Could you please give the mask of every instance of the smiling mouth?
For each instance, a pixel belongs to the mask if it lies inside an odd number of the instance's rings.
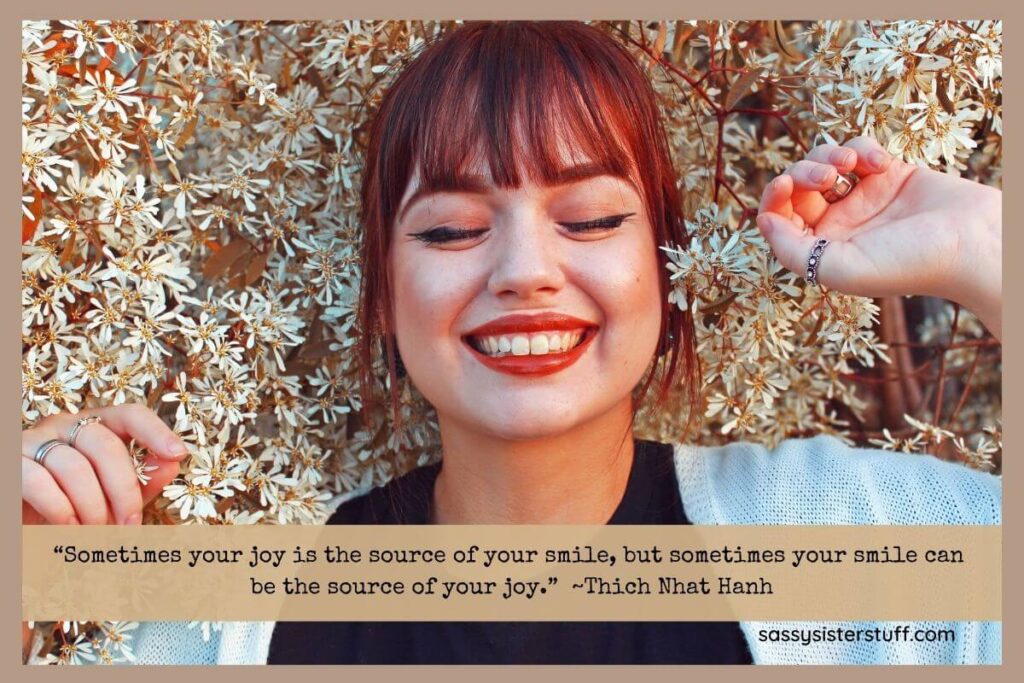
[[[481,354],[491,358],[500,358],[510,356],[545,356],[566,353],[581,345],[587,338],[588,331],[597,329],[582,327],[574,330],[558,330],[496,335],[468,335],[463,338],[468,345]]]
[[[483,365],[494,371],[509,375],[538,377],[561,371],[577,362],[596,337],[598,328],[594,326],[568,330],[556,330],[489,335],[467,335],[462,338],[473,357]]]

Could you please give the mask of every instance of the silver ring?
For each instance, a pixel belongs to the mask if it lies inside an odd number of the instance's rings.
[[[44,460],[50,452],[58,446],[65,445],[65,442],[59,439],[52,439],[41,444],[34,454],[33,459],[37,464],[44,465]]]
[[[821,287],[816,277],[822,254],[830,242],[824,238],[820,238],[815,241],[808,258],[806,273],[806,281],[811,285]]]
[[[101,418],[97,416],[90,416],[78,419],[71,432],[67,442],[71,447],[75,447],[75,443],[80,431],[88,424],[96,423],[101,421]]]
[[[839,201],[847,196],[860,179],[853,172],[844,174],[838,174],[831,188],[822,193],[826,201],[831,204]]]

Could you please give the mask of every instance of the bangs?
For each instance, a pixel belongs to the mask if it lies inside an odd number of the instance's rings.
[[[630,98],[631,84],[621,81],[624,68],[640,73],[628,52],[609,51],[607,40],[567,25],[565,40],[552,30],[540,31],[528,24],[496,23],[478,29],[443,54],[425,54],[405,84],[396,84],[396,109],[418,113],[414,120],[397,121],[387,133],[392,149],[381,149],[382,156],[394,161],[386,171],[393,186],[383,208],[390,226],[396,221],[395,211],[414,172],[418,171],[420,192],[456,191],[465,187],[461,180],[471,166],[485,163],[495,186],[502,188],[519,188],[525,179],[546,187],[566,180],[562,171],[583,160],[603,173],[629,180],[644,199],[650,212],[650,192],[644,192],[638,172],[645,156],[633,129],[646,118],[642,98]]]

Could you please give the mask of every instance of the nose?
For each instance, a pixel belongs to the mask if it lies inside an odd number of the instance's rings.
[[[499,298],[520,298],[527,299],[557,292],[565,285],[565,275],[562,266],[556,230],[550,223],[537,217],[517,219],[506,224],[500,232],[501,238],[497,246],[495,263],[488,282],[489,290]]]

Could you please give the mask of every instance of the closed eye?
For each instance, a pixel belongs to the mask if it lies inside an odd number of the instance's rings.
[[[635,215],[635,213],[629,213],[610,216],[579,223],[559,223],[570,231],[575,233],[593,231],[603,229],[617,228],[622,224],[625,219]]]
[[[410,233],[412,237],[428,244],[435,244],[451,242],[475,237],[483,234],[489,231],[489,228],[472,229],[456,228],[445,226],[442,226],[431,229],[415,233]]]

